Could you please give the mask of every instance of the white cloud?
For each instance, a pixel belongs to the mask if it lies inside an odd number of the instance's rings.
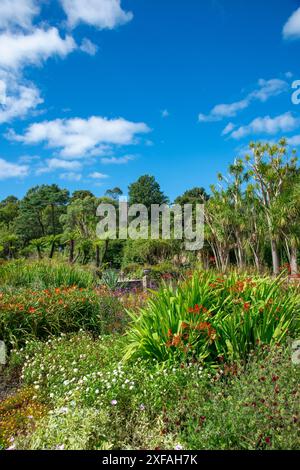
[[[232,123],[231,122],[227,124],[227,125],[222,132],[223,137],[224,136],[230,134],[236,126]]]
[[[100,29],[112,29],[118,26],[126,23],[132,20],[133,16],[132,12],[126,12],[122,9],[120,0],[60,0],[63,8],[66,14],[69,27],[74,28],[81,23],[85,23]]]
[[[111,145],[128,145],[136,143],[136,136],[142,133],[146,133],[150,131],[149,127],[144,123],[134,123],[121,118],[109,120],[101,117],[93,116],[88,119],[72,118],[74,119],[60,119],[32,124],[27,130],[23,136],[15,135],[12,131],[9,137],[13,140],[19,141],[28,144],[33,144],[46,143],[47,147],[59,149],[61,157],[68,158],[72,158],[103,154]]]
[[[283,31],[283,37],[286,39],[295,39],[300,38],[300,8],[298,8],[290,17],[287,22],[284,26]]]
[[[136,156],[132,155],[125,155],[127,156],[119,157],[105,157],[101,159],[101,162],[104,164],[112,164],[119,165],[126,164],[130,161],[134,160]]]
[[[233,139],[240,139],[251,134],[263,134],[274,135],[280,132],[288,132],[293,130],[299,126],[300,122],[298,118],[293,117],[291,111],[273,118],[269,117],[271,116],[259,117],[253,120],[250,124],[246,126],[242,126],[230,134]]]
[[[1,0],[0,13],[0,29],[8,29],[15,26],[19,26],[25,29],[31,28],[33,18],[38,14],[40,9],[37,0]]]
[[[226,117],[234,117],[240,111],[247,108],[249,106],[249,102],[248,98],[243,100],[229,104],[220,104],[215,106],[211,111],[209,115],[199,114],[199,122],[210,122],[219,121]]]
[[[0,80],[0,107],[2,104],[2,106],[6,104],[6,95],[7,91],[6,82],[4,80]]]
[[[85,37],[82,41],[80,48],[81,51],[86,53],[89,55],[93,56],[97,53],[98,47],[88,39],[86,38]]]
[[[26,165],[21,165],[13,163],[8,162],[0,157],[0,180],[9,179],[7,178],[23,177],[27,176],[29,173],[29,167]]]
[[[53,159],[47,159],[46,162],[46,166],[44,165],[40,168],[37,169],[36,174],[40,175],[46,173],[57,170],[69,170],[73,172],[80,170],[82,168],[82,164],[78,161],[68,161],[55,158],[51,158]]]
[[[108,175],[98,172],[94,172],[90,174],[89,173],[89,177],[93,179],[104,179],[108,178]]]
[[[283,80],[279,79],[272,79],[268,80],[260,79],[258,82],[259,88],[251,93],[249,94],[250,100],[257,100],[263,102],[265,102],[271,98],[279,95],[284,92],[288,90],[289,86],[287,82]]]
[[[82,175],[74,172],[68,172],[60,174],[59,178],[63,180],[72,181],[80,181],[82,177]]]
[[[64,57],[77,48],[72,36],[68,36],[64,39],[60,36],[59,31],[53,27],[47,30],[37,28],[28,34],[22,33],[3,32],[0,36],[0,67],[7,69],[17,69],[27,65],[38,65],[52,56],[58,55],[56,56]]]
[[[220,121],[225,118],[234,117],[241,111],[249,107],[252,102],[255,101],[265,102],[272,97],[276,96],[282,93],[288,89],[288,85],[285,81],[278,79],[274,79],[268,80],[260,79],[258,82],[258,88],[252,92],[248,94],[245,98],[239,101],[233,103],[227,104],[220,104],[215,106],[208,115],[203,114],[199,114],[199,122],[213,122]]]
[[[40,161],[41,157],[40,156],[32,155],[22,155],[18,160],[19,162],[24,163],[30,163]]]
[[[288,144],[292,146],[300,146],[300,135],[296,135],[287,139]]]
[[[170,116],[169,111],[166,109],[165,109],[161,111],[161,116],[164,118],[166,118]]]
[[[43,99],[40,96],[40,92],[34,85],[20,82],[13,74],[2,74],[0,70],[0,124],[9,122],[16,118],[24,118],[28,113],[36,108],[39,104],[43,103]]]

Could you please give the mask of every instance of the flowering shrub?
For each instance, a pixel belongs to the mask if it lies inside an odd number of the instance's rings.
[[[82,328],[97,334],[106,332],[108,327],[112,332],[120,329],[123,311],[122,306],[117,299],[108,297],[100,297],[93,289],[85,289],[74,286],[69,288],[53,288],[40,291],[34,291],[30,289],[24,289],[17,291],[0,293],[0,337],[10,345],[21,344],[27,339],[34,338],[44,339],[51,335],[57,335],[61,333],[74,332]]]
[[[284,288],[281,281],[264,278],[250,279],[232,274],[222,279],[211,273],[197,273],[176,288],[167,285],[158,292],[140,312],[130,312],[132,324],[128,333],[128,345],[126,349],[126,358],[135,357],[154,358],[160,361],[173,360],[179,361],[194,360],[215,363],[222,359],[226,361],[246,357],[249,352],[259,344],[267,344],[272,345],[299,331],[299,323],[300,297],[295,288]]]
[[[51,410],[26,437],[17,437],[16,442],[17,449],[175,449],[299,449],[298,433],[299,415],[299,367],[293,366],[290,359],[291,351],[276,347],[271,350],[260,347],[260,355],[250,355],[247,365],[237,362],[230,365],[222,364],[216,369],[204,369],[198,364],[191,363],[175,365],[139,360],[134,363],[121,363],[124,338],[109,336],[95,340],[85,332],[74,335],[49,339],[47,343],[29,342],[23,351],[13,352],[12,360],[18,363],[25,360],[22,370],[23,380],[26,386],[33,387],[37,395],[47,403]]]

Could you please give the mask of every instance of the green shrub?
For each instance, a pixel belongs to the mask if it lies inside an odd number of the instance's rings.
[[[83,288],[92,287],[95,281],[91,272],[77,266],[61,263],[42,261],[34,262],[30,262],[22,260],[4,263],[0,265],[0,286],[23,287],[31,287],[34,289],[46,289],[50,287],[70,287],[75,285]]]
[[[113,291],[117,289],[118,285],[119,274],[117,271],[110,269],[103,272],[101,280],[104,285],[110,290]]]
[[[272,345],[299,331],[299,319],[300,299],[296,289],[284,287],[282,281],[267,278],[249,279],[232,274],[222,279],[217,278],[213,273],[198,273],[175,289],[171,286],[164,286],[140,312],[130,312],[132,323],[127,336],[129,344],[126,349],[126,358],[135,357],[154,358],[160,361],[186,361],[187,359],[215,363],[221,358],[228,360],[243,358],[260,343]]]
[[[178,241],[166,240],[128,240],[124,250],[123,267],[129,264],[133,263],[142,264],[140,265],[148,264],[153,265],[165,260],[173,257],[178,251]]]
[[[55,409],[46,417],[41,422],[34,433],[18,439],[18,449],[43,450],[76,450],[105,449],[105,438],[101,433],[104,424],[108,425],[106,416],[97,409],[89,408],[77,408],[73,406],[69,410],[63,407]]]

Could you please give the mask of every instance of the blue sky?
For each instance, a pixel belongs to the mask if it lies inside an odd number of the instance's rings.
[[[32,185],[56,183],[69,190],[88,189],[100,196],[109,188],[119,186],[126,192],[129,184],[145,173],[154,174],[171,200],[194,185],[207,187],[216,182],[216,173],[226,171],[228,164],[243,151],[251,140],[275,140],[282,136],[288,137],[292,146],[300,145],[300,107],[291,103],[292,83],[300,78],[300,2],[295,0],[242,1],[238,0],[117,0],[0,0],[0,200],[12,193],[21,198]]]

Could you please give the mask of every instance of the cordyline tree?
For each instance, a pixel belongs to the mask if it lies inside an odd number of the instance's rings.
[[[284,251],[289,262],[291,274],[297,274],[298,270],[297,260],[299,248],[299,226],[300,204],[299,173],[295,152],[288,149],[286,139],[281,139],[278,144],[270,144],[254,143],[250,144],[249,152],[244,159],[238,159],[229,168],[228,176],[219,175],[220,188],[212,187],[212,195],[206,206],[207,239],[210,245],[215,258],[217,267],[223,271],[227,269],[232,253],[238,267],[242,269],[251,263],[260,271],[268,246],[271,254],[273,271],[275,275],[279,274],[281,262],[280,253]]]
[[[274,274],[279,274],[280,270],[280,258],[279,254],[280,232],[280,223],[278,215],[278,208],[288,186],[293,184],[297,170],[297,158],[294,151],[290,152],[287,147],[287,143],[285,139],[281,139],[278,144],[268,144],[254,143],[250,144],[251,153],[246,155],[245,160],[249,175],[252,178],[256,195],[261,205],[265,218],[267,231],[271,249],[273,269]],[[293,256],[297,258],[297,252],[292,241],[293,237],[290,237],[288,244],[292,250]]]

